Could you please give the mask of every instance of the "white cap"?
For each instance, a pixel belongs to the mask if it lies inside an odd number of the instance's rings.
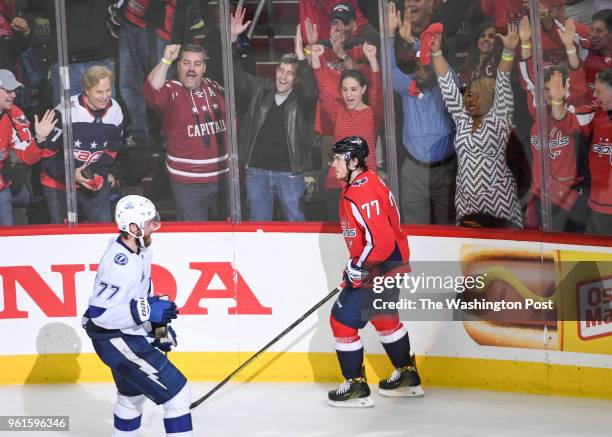
[[[10,92],[24,86],[23,84],[16,80],[15,76],[11,71],[4,69],[0,69],[0,87]]]

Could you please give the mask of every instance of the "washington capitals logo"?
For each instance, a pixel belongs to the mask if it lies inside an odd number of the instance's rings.
[[[604,143],[603,138],[599,137],[599,142],[593,145],[592,151],[597,154],[600,158],[607,154],[611,165],[612,165],[612,145],[607,137]]]
[[[563,150],[561,150],[570,143],[569,136],[563,134],[563,132],[555,127],[551,130],[549,140],[549,154],[550,158],[554,160],[560,156]],[[539,139],[538,137],[532,135],[530,139],[530,143],[537,151],[541,150]]]
[[[356,237],[357,233],[356,232],[356,228],[351,228],[349,223],[347,220],[343,219],[341,221],[341,225],[342,233],[344,238],[352,238]]]
[[[369,178],[365,177],[363,178],[358,180],[352,183],[352,186],[357,187],[362,185],[366,183],[367,183],[368,179]]]

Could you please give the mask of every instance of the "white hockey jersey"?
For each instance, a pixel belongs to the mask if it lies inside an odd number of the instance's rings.
[[[94,284],[94,288],[85,317],[89,319],[98,327],[110,330],[121,330],[124,334],[133,335],[147,335],[151,330],[151,325],[148,321],[139,325],[132,315],[131,306],[131,300],[145,298],[151,293],[151,272],[152,252],[150,248],[142,249],[138,253],[134,252],[121,241],[120,236],[111,240],[99,265]]]

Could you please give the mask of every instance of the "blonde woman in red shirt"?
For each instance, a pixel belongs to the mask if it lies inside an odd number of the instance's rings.
[[[369,79],[361,69],[353,68],[346,69],[341,73],[339,85],[340,95],[330,93],[328,86],[330,65],[321,63],[320,59],[326,48],[322,45],[312,45],[311,50],[311,61],[319,91],[319,98],[322,109],[334,124],[333,138],[335,142],[349,136],[359,136],[365,139],[368,144],[376,145],[379,129],[384,119],[382,104],[382,100],[380,68],[376,57],[377,47],[366,42],[363,46],[363,52],[369,64]],[[342,183],[335,178],[333,170],[329,167],[325,185],[325,199],[330,219],[338,219],[338,205]],[[374,172],[377,166],[375,153],[371,153],[368,165]],[[347,55],[342,61],[346,67],[351,67],[353,63]]]

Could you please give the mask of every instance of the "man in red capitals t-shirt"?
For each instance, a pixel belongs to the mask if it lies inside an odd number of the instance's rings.
[[[612,67],[597,74],[594,90],[594,97],[600,108],[597,112],[593,121],[593,133],[588,155],[591,180],[590,196],[588,203],[592,211],[587,223],[586,232],[596,234],[612,235]]]
[[[217,82],[203,77],[206,69],[206,55],[201,46],[189,44],[181,49],[181,45],[168,45],[161,60],[148,76],[143,87],[145,101],[162,116],[162,126],[167,138],[167,148],[166,163],[176,203],[177,219],[183,221],[205,221],[209,219],[209,211],[213,219],[224,219],[226,215],[226,199],[225,184],[229,170],[228,154],[226,150],[226,134],[224,90]],[[178,58],[178,80],[169,81],[165,79],[169,66]]]

